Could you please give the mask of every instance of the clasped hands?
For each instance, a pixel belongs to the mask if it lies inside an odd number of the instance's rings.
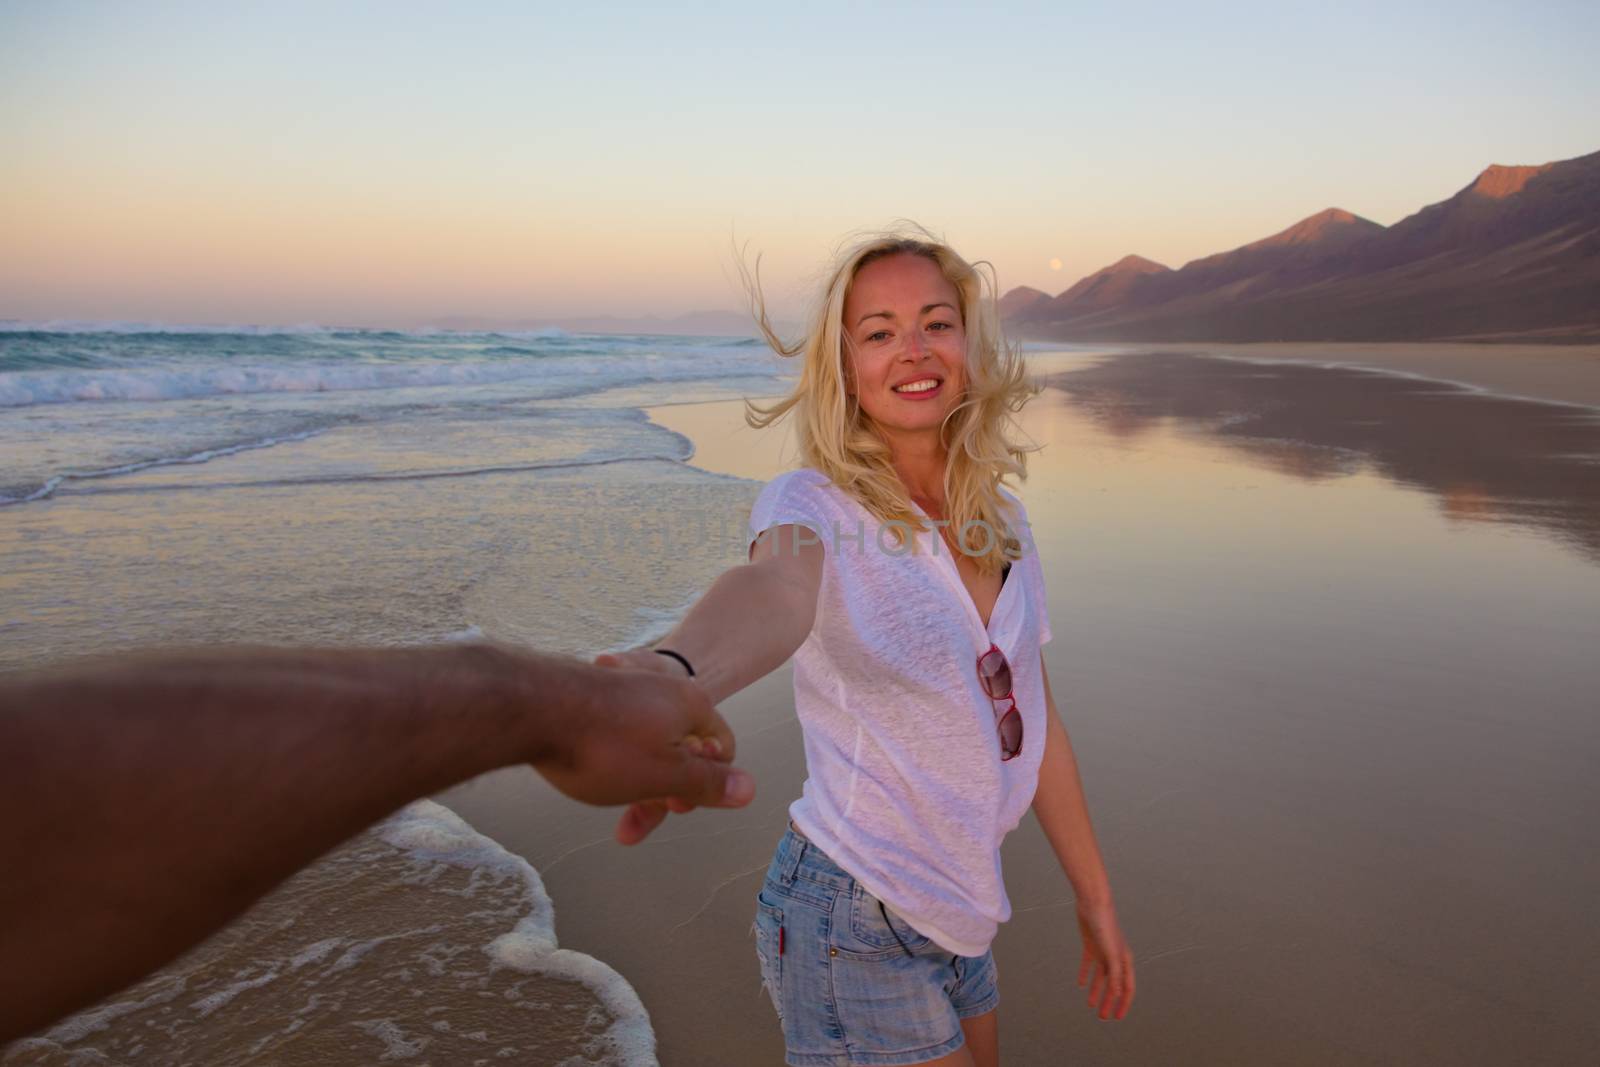
[[[593,697],[575,722],[570,739],[534,765],[557,788],[572,798],[595,805],[628,804],[616,827],[616,840],[627,846],[643,841],[671,813],[685,813],[702,806],[732,808],[747,806],[756,791],[752,775],[731,765],[735,752],[734,735],[701,687],[688,679],[682,664],[644,648],[597,656],[586,673],[595,680]]]

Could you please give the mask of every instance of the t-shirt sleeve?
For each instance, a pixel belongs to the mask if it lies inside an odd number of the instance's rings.
[[[1021,542],[1022,559],[1016,564],[1022,571],[1038,618],[1039,628],[1039,643],[1041,647],[1051,641],[1053,636],[1048,612],[1046,584],[1037,543],[1037,532],[1030,525],[1025,509],[1019,501],[1015,503],[1020,527],[1015,531]]]
[[[746,540],[747,555],[755,540],[767,530],[784,525],[803,525],[815,531],[819,537],[828,530],[828,507],[820,488],[807,479],[803,472],[788,472],[768,483],[763,489],[752,508]]]
[[[1041,647],[1051,641],[1053,637],[1047,605],[1046,585],[1037,548],[1029,546],[1031,568],[1030,569],[1033,579],[1036,606],[1039,622],[1039,643]]]

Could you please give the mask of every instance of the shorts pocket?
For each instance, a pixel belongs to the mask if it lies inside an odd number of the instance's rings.
[[[758,894],[755,924],[757,953],[761,971],[762,983],[770,995],[781,1023],[783,1017],[782,998],[783,929],[784,917],[782,908],[770,900],[768,890],[764,889]]]
[[[855,884],[852,889],[850,909],[850,933],[866,952],[857,951],[855,955],[877,957],[886,953],[890,955],[912,953],[930,944],[930,939],[918,932],[859,885]],[[854,946],[839,946],[843,950]]]

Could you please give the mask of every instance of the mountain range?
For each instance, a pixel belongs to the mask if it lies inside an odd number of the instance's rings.
[[[1338,208],[1326,209],[1260,241],[1187,263],[1177,271],[1133,254],[1093,273],[1056,296],[1026,287],[1011,289],[1000,301],[1011,334],[1041,339],[1144,341],[1495,341],[1600,342],[1600,151],[1578,158],[1536,166],[1490,166],[1460,192],[1387,227]]]

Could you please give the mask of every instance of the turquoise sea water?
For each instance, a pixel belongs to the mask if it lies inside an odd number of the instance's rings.
[[[602,546],[624,546],[664,513],[739,517],[753,486],[688,467],[690,442],[647,421],[640,406],[780,392],[780,362],[750,339],[536,334],[466,334],[329,331],[218,333],[0,331],[0,558],[5,559],[2,667],[131,645],[216,640],[402,642],[481,633],[576,652],[622,644],[679,604],[689,588],[630,581],[631,561],[594,557]],[[721,548],[707,534],[685,539],[686,562],[710,564]]]

